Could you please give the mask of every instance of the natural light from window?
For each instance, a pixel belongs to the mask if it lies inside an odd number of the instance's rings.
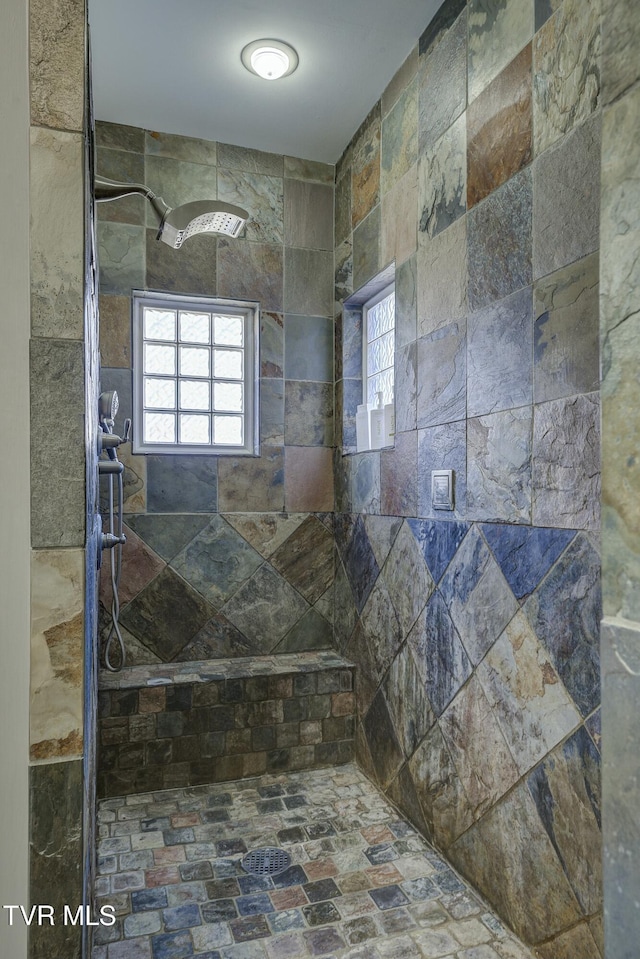
[[[201,299],[197,300],[142,295],[134,297],[134,375],[135,379],[134,452],[253,452],[254,360],[254,319],[256,311],[245,304]]]

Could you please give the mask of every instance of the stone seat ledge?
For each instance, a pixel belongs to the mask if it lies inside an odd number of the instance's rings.
[[[127,667],[116,673],[101,670],[99,678],[99,690],[125,689],[212,682],[221,680],[325,671],[337,669],[353,668],[353,663],[331,650],[309,652],[174,663]]]

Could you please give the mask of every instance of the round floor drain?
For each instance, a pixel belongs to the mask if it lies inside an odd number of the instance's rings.
[[[291,864],[291,857],[287,852],[281,849],[273,847],[265,847],[248,852],[242,860],[242,865],[245,871],[251,874],[260,876],[267,875],[275,875],[287,869]]]

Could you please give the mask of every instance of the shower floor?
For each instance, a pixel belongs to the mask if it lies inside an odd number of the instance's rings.
[[[312,956],[334,959],[531,959],[531,953],[511,934],[446,863],[376,790],[354,765],[267,776],[254,779],[103,800],[99,805],[99,877],[96,884],[97,906],[115,906],[117,925],[97,927],[91,959],[307,959]],[[247,850],[276,845],[291,854],[292,867],[275,876],[249,876],[240,865]]]

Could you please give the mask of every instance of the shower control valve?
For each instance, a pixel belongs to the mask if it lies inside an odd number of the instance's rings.
[[[124,444],[129,442],[131,429],[131,419],[127,418],[124,422],[124,427],[123,436],[120,437],[113,433],[100,430],[98,432],[98,456],[104,451],[109,452]]]
[[[111,549],[119,545],[123,545],[126,543],[126,539],[125,535],[119,536],[109,533],[101,533],[101,550]]]

